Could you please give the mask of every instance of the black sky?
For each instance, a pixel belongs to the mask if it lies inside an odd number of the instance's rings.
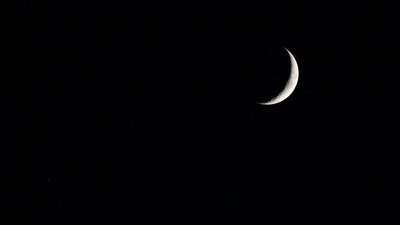
[[[24,224],[37,222],[53,224],[98,224],[102,222],[116,224],[296,224],[305,222],[313,224],[372,224],[389,218],[393,209],[389,206],[397,197],[395,185],[398,166],[396,162],[397,93],[396,48],[396,20],[390,5],[367,4],[327,5],[288,4],[274,5],[162,5],[154,6],[102,3],[92,5],[20,2],[8,6],[10,16],[2,16],[5,37],[2,70],[7,80],[3,84],[4,137],[2,181],[7,190],[2,193],[4,213],[1,224]],[[291,51],[299,64],[300,76],[297,88],[287,100],[274,106],[262,106],[255,103],[266,100],[283,87],[289,64],[284,46]]]

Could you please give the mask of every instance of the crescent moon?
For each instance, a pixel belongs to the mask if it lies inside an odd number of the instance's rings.
[[[284,88],[277,96],[273,98],[269,101],[268,102],[260,103],[258,104],[265,105],[271,105],[276,104],[283,101],[291,95],[295,88],[297,84],[299,76],[299,71],[297,63],[294,57],[289,50],[285,48],[289,55],[291,64],[291,70],[289,78]]]

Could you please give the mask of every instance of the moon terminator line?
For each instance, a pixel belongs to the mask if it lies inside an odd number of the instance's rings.
[[[294,57],[288,49],[284,48],[288,53],[290,58],[291,64],[291,70],[289,78],[283,90],[276,96],[270,100],[266,102],[260,103],[258,104],[265,105],[271,105],[279,103],[283,101],[291,95],[295,88],[297,84],[299,76],[299,71],[297,63]]]

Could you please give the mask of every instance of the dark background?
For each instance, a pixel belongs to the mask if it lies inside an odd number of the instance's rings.
[[[21,1],[6,5],[1,17],[3,30],[1,75],[5,80],[2,84],[3,138],[1,180],[1,224],[30,224],[34,223],[63,224],[286,224],[362,224],[392,221],[398,196],[396,182],[398,178],[397,137],[398,118],[397,89],[399,83],[396,60],[398,26],[391,5],[349,3],[344,5],[289,3],[277,5],[217,5],[185,4],[141,5],[109,3],[78,4],[44,3]],[[255,103],[268,100],[282,88],[289,72],[289,60],[284,47],[291,51],[299,63],[300,76],[297,88],[287,100],[274,106],[262,106]]]

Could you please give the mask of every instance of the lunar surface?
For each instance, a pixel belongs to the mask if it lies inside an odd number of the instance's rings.
[[[299,76],[299,71],[297,63],[294,57],[289,50],[285,48],[286,52],[287,51],[290,58],[291,64],[290,75],[288,80],[284,88],[277,96],[274,97],[269,101],[258,104],[265,105],[271,105],[279,103],[283,101],[291,95],[295,88],[297,84]]]

